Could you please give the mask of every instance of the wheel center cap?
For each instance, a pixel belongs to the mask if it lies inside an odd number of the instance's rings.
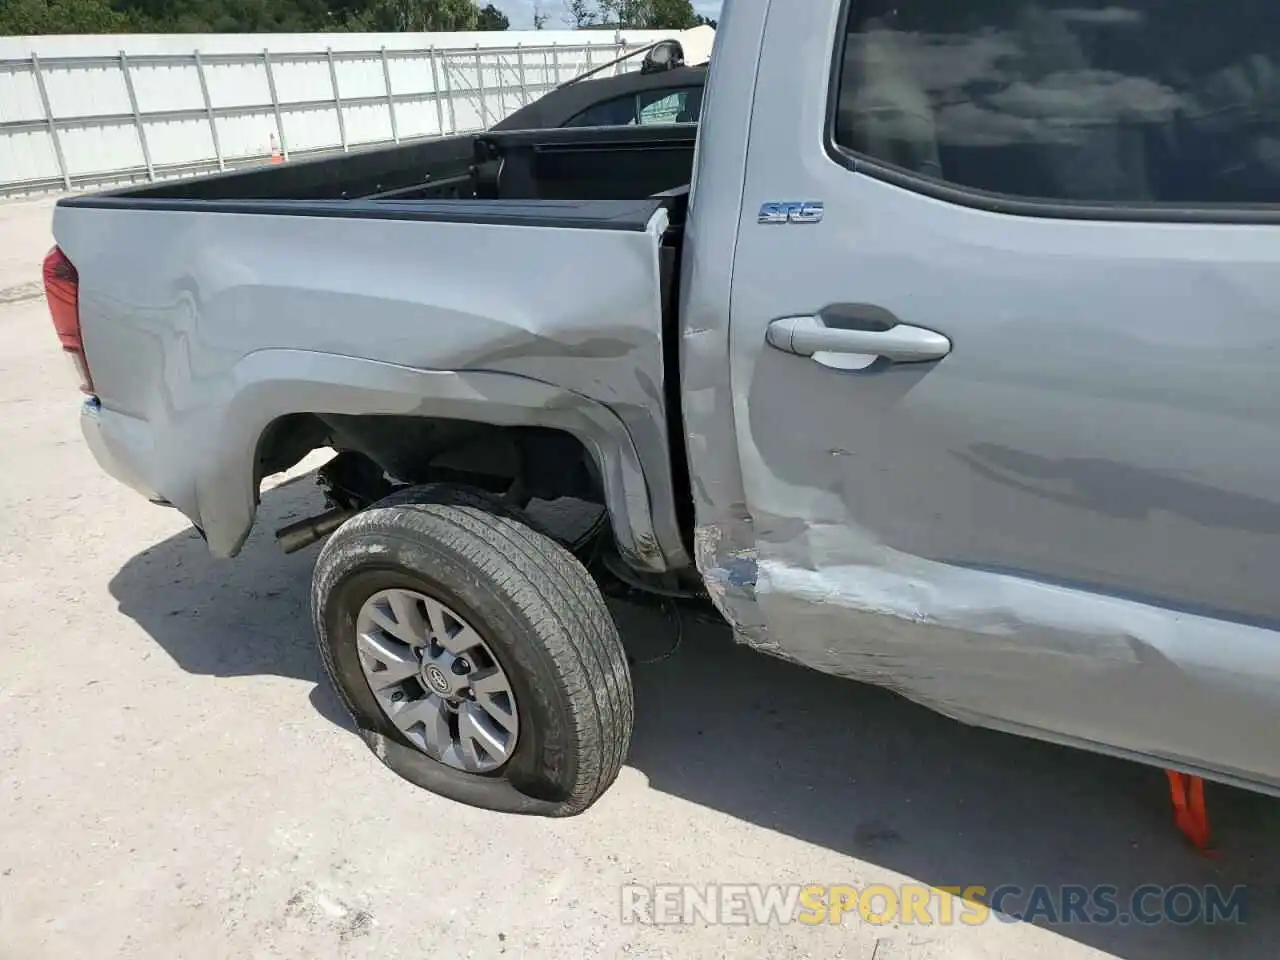
[[[424,667],[422,674],[425,681],[435,692],[446,696],[452,694],[452,686],[447,675],[440,667],[434,664],[429,664]]]

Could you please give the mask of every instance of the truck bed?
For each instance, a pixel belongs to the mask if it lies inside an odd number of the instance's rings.
[[[287,203],[296,216],[302,202],[331,204],[320,208],[324,215],[337,215],[331,205],[336,200],[383,218],[392,208],[407,213],[406,203],[443,200],[528,201],[532,200],[637,201],[681,187],[690,181],[696,132],[693,127],[592,128],[497,132],[455,136],[228,173],[145,185],[65,200],[63,205],[171,209],[211,209],[212,205],[252,203],[254,212],[265,212],[262,203]],[[462,216],[477,216],[481,207],[471,207]],[[608,218],[605,207],[591,208]]]
[[[149,496],[177,506],[205,534],[215,555],[235,554],[252,524],[261,476],[285,468],[316,445],[362,450],[398,481],[424,482],[437,450],[416,428],[453,436],[466,424],[568,435],[591,462],[623,553],[638,568],[679,570],[690,563],[675,502],[669,418],[678,414],[673,339],[667,336],[695,134],[691,128],[587,129],[459,137],[60,200],[54,216],[54,237],[79,274],[81,332],[96,396],[85,414],[86,437],[108,469]]]

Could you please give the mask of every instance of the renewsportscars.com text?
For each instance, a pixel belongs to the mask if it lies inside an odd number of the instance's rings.
[[[991,922],[1032,922],[1042,925],[1093,924],[1177,925],[1246,923],[1247,887],[1141,885],[1130,890],[1108,885],[1015,886],[935,886],[920,884],[829,885],[663,884],[653,886],[629,885],[621,888],[621,922],[628,924],[661,925],[697,924],[758,925],[798,923],[812,925],[858,922],[870,924],[976,926]]]

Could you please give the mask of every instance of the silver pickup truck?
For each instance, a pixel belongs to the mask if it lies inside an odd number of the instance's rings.
[[[339,453],[322,471],[332,510],[280,533],[287,550],[328,536],[315,565],[313,620],[328,671],[365,738],[391,768],[430,790],[489,808],[560,816],[584,810],[612,783],[627,752],[634,717],[628,662],[587,561],[601,554],[626,582],[664,594],[707,595],[746,644],[832,673],[885,686],[957,719],[1280,793],[1280,89],[1274,4],[1234,0],[1207,19],[1198,0],[1029,0],[1025,4],[729,0],[720,23],[700,124],[494,132],[61,200],[45,274],[55,327],[84,380],[84,436],[106,472],[189,517],[219,557],[236,555],[254,520],[261,480],[326,446]],[[600,529],[559,539],[529,516],[530,502],[571,497],[602,505]]]

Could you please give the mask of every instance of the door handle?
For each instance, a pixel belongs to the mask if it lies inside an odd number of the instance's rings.
[[[829,326],[820,316],[798,316],[774,320],[767,329],[767,342],[774,348],[797,355],[811,357],[816,353],[849,354],[884,358],[901,363],[935,361],[947,356],[951,350],[951,342],[946,336],[925,328],[898,323],[885,329],[851,329]]]

